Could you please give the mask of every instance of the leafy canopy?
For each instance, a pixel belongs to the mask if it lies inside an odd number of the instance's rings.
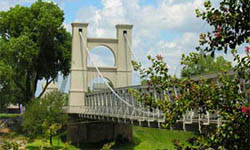
[[[181,76],[184,77],[202,74],[211,73],[215,73],[219,72],[232,70],[233,68],[230,61],[225,60],[223,56],[220,56],[216,58],[211,57],[210,55],[206,56],[202,54],[196,53],[191,53],[187,56],[182,55],[182,65],[184,65],[182,70],[181,71]]]
[[[10,102],[13,101],[13,96],[12,98],[11,94],[13,90],[12,87],[13,89],[13,83],[11,79],[12,74],[10,66],[6,65],[6,63],[2,60],[0,60],[0,84],[1,82],[0,87],[0,113],[4,111]]]
[[[15,103],[26,103],[35,97],[36,88],[39,80],[44,79],[46,80],[46,86],[57,78],[58,73],[60,72],[65,76],[69,74],[71,54],[71,35],[66,30],[63,25],[64,17],[63,11],[55,4],[51,2],[44,2],[39,0],[29,7],[20,6],[18,5],[7,11],[0,11],[0,59],[4,61],[6,65],[11,68],[12,76],[10,76],[14,82],[13,86],[17,92],[17,97],[18,101]],[[5,86],[1,81],[0,85]],[[40,97],[44,91],[38,96]]]
[[[222,0],[218,8],[214,7],[210,1],[208,0],[204,2],[205,11],[197,9],[196,11],[196,15],[203,20],[205,20],[208,24],[214,28],[211,32],[204,33],[200,35],[200,45],[197,49],[211,53],[212,57],[216,51],[224,50],[226,54],[230,49],[234,49],[238,46],[245,43],[249,43],[250,31],[249,32],[250,20],[250,12],[249,14],[250,6],[250,0]],[[203,45],[205,48],[203,49]]]

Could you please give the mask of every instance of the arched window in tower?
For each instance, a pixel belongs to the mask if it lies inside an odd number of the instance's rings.
[[[98,46],[96,47],[95,47],[90,50],[90,54],[92,58],[93,64],[91,61],[89,57],[88,58],[87,63],[88,67],[93,67],[95,63],[95,65],[99,66],[97,67],[111,67],[115,66],[115,56],[111,49],[107,48],[109,47],[103,46]]]

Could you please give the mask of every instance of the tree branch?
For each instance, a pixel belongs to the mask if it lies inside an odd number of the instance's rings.
[[[38,75],[39,74],[35,73],[35,78],[33,82],[33,88],[32,95],[33,93],[32,98],[35,98],[35,94],[37,87],[38,79]]]
[[[48,86],[53,80],[52,78],[49,82],[47,78],[46,83],[45,87],[44,87],[42,92],[39,94],[38,98],[42,98],[41,97],[45,92]]]

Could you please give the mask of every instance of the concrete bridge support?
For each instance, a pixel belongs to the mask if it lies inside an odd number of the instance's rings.
[[[93,121],[82,121],[84,122],[76,123],[69,123],[68,125],[68,129],[67,140],[72,142],[72,143],[77,145],[81,144],[92,143],[105,143],[118,140],[122,140],[126,142],[132,142],[133,133],[132,132],[132,125],[128,125],[126,124],[109,122]]]

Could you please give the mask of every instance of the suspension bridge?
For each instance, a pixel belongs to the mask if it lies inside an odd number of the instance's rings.
[[[132,86],[132,69],[131,60],[139,61],[138,60],[132,48],[132,25],[122,24],[116,25],[117,36],[115,39],[107,38],[89,38],[87,34],[88,23],[72,23],[72,57],[69,99],[68,107],[65,107],[65,112],[73,116],[77,116],[83,119],[90,124],[89,120],[101,122],[100,126],[103,134],[104,130],[113,130],[107,132],[106,138],[109,137],[113,138],[119,134],[126,136],[131,136],[131,125],[135,125],[161,128],[161,123],[165,122],[165,115],[160,109],[156,108],[152,109],[137,100],[129,93],[129,89],[135,89],[141,92],[149,93],[157,99],[162,98],[165,93],[170,93],[168,92],[157,93],[153,88],[149,92],[146,86],[139,85],[135,86]],[[195,111],[191,111],[184,115],[178,122],[182,124],[183,130],[186,130],[186,126],[192,124],[197,124],[200,131],[203,124],[204,125],[214,124],[221,125],[221,120],[217,115],[208,113],[205,115],[200,115]],[[91,55],[90,50],[98,46],[104,46],[110,49],[114,56],[115,62],[115,66],[111,67],[99,67]],[[71,140],[87,139],[91,139],[87,133],[91,131],[91,135],[96,134],[98,128],[96,124],[92,127],[82,125],[78,125],[69,127],[70,132],[68,136]],[[100,78],[107,88],[105,90],[89,92],[88,89],[88,83],[95,78]],[[64,81],[61,86],[60,90],[65,90],[66,82]],[[114,124],[118,124],[118,127],[109,126],[108,123]],[[90,60],[92,66],[87,66],[87,60]],[[86,132],[86,134],[80,136],[79,133],[84,134],[80,131]],[[115,136],[110,137],[109,134],[113,134]],[[95,136],[91,138],[94,139],[99,138]],[[112,83],[112,87],[108,82],[108,81]],[[102,140],[105,138],[101,138],[98,140]]]

